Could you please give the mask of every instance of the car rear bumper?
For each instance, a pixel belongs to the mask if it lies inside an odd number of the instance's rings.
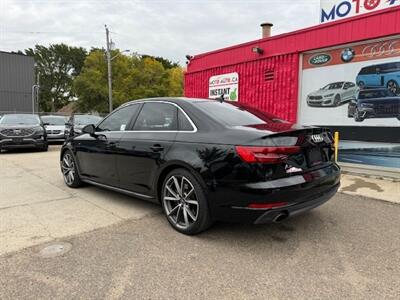
[[[11,139],[1,139],[0,142],[0,146],[2,149],[23,148],[39,148],[44,147],[47,143],[47,141],[42,139],[28,138],[15,139],[9,138]]]
[[[212,215],[215,220],[228,221],[259,224],[273,221],[278,215],[283,213],[288,217],[310,210],[328,201],[337,191],[340,185],[340,169],[335,163],[327,167],[300,175],[296,175],[276,180],[256,183],[239,184],[235,185],[221,187],[210,193],[210,204]],[[283,206],[278,208],[268,209],[250,208],[249,204],[266,204],[280,202],[287,203]]]
[[[285,218],[290,217],[306,212],[319,206],[323,204],[329,200],[335,195],[339,188],[340,184],[336,185],[329,190],[321,194],[316,195],[307,200],[303,202],[299,203],[286,207],[281,208],[273,209],[267,211],[255,220],[254,224],[261,224],[273,222],[278,217],[282,214]]]

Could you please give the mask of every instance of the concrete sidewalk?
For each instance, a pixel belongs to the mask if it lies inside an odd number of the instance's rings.
[[[370,176],[365,176],[346,174],[342,174],[341,181],[341,187],[339,192],[344,193],[350,195],[356,195],[390,202],[400,204],[400,182],[396,180],[392,180],[386,179],[386,180],[374,178]]]
[[[59,146],[51,146],[49,152],[28,152],[0,153],[0,255],[68,236],[77,234],[108,226],[127,220],[137,220],[147,216],[160,213],[160,207],[155,205],[120,194],[89,186],[78,189],[70,189],[64,184],[59,165]]]

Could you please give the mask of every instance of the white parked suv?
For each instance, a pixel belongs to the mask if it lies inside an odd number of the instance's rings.
[[[334,82],[336,83],[331,83],[320,89],[311,93],[307,97],[307,104],[312,107],[335,107],[355,99],[357,94],[359,90],[358,86],[352,82]]]

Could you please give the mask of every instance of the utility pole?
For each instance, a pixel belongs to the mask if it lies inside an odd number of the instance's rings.
[[[112,91],[112,79],[111,52],[111,45],[109,33],[109,29],[108,29],[107,25],[105,25],[106,37],[106,54],[108,70],[108,86],[109,108],[109,112],[112,112],[113,108]]]
[[[40,74],[38,71],[37,76],[37,84],[36,99],[37,108],[37,112],[39,112],[40,108],[39,103],[40,97],[39,99],[40,87]]]

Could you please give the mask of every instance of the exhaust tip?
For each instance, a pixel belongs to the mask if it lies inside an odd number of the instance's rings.
[[[288,214],[286,213],[280,213],[278,214],[277,214],[273,220],[274,223],[279,223],[281,222],[288,217]]]

